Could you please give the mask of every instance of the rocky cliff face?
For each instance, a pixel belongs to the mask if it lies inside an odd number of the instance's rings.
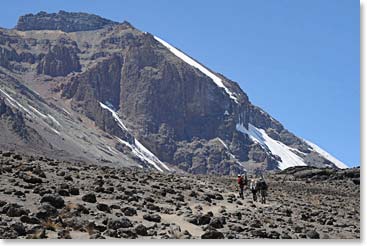
[[[49,14],[45,12],[40,12],[35,15],[31,14],[26,15],[20,17],[17,24],[15,28],[22,31],[33,30],[60,30],[66,32],[86,31],[99,29],[109,25],[117,24],[117,23],[100,17],[96,15],[81,13],[71,13],[63,11],[59,11],[58,13]]]
[[[72,72],[76,72],[80,71],[81,66],[80,65],[76,50],[71,48],[59,45],[56,45],[51,48],[49,52],[41,56],[43,56],[38,64],[37,69],[37,73],[49,75],[53,77],[60,76],[65,76]]]
[[[58,120],[63,122],[53,125],[59,136],[65,138],[64,124],[73,123],[73,130],[85,125],[87,130],[92,125],[103,132],[99,137],[98,144],[93,143],[91,133],[86,132],[82,138],[85,146],[93,146],[104,151],[95,153],[104,157],[96,158],[106,160],[122,155],[127,155],[138,161],[143,166],[152,166],[159,170],[168,165],[167,170],[183,171],[198,174],[209,173],[230,174],[242,172],[244,168],[251,169],[277,169],[295,165],[336,166],[335,162],[329,160],[304,141],[285,129],[282,124],[261,109],[253,105],[238,84],[210,70],[164,41],[150,34],[138,30],[128,23],[116,23],[97,16],[80,13],[67,13],[62,11],[56,14],[41,13],[20,17],[15,30],[1,30],[0,35],[0,70],[38,93],[48,106],[48,110],[57,110]],[[78,140],[71,136],[73,145]],[[21,74],[20,78],[14,75],[15,71]],[[68,149],[62,144],[61,149]]]

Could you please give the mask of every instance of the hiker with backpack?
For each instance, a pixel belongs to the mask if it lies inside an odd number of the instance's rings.
[[[261,203],[264,204],[266,203],[266,199],[268,186],[264,178],[262,176],[261,179],[257,181],[257,185],[256,183],[257,188],[260,192],[261,199]]]
[[[244,190],[244,186],[247,185],[247,175],[245,175],[245,179],[241,174],[238,174],[237,182],[239,186],[239,194],[241,199],[244,199],[244,193],[243,195]]]
[[[253,201],[256,202],[257,200],[257,183],[255,179],[252,179],[250,183],[250,189],[252,193],[253,197]]]

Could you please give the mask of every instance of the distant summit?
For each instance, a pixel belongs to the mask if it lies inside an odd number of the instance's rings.
[[[136,29],[127,22],[117,23],[92,14],[60,12],[51,14],[45,12],[21,16],[15,29],[4,29],[0,31],[0,96],[4,98],[0,104],[0,149],[21,151],[32,154],[38,153],[62,160],[77,160],[122,167],[135,167],[151,169],[161,172],[183,172],[195,174],[207,174],[236,175],[245,171],[281,170],[294,166],[311,166],[319,168],[347,168],[347,166],[318,146],[295,135],[262,109],[251,103],[248,96],[237,83],[210,69],[159,37]],[[29,30],[23,34],[16,30]]]
[[[48,13],[41,11],[35,15],[33,14],[28,14],[20,17],[16,26],[15,29],[23,31],[32,30],[60,30],[66,32],[87,31],[100,29],[106,26],[118,24],[119,23],[101,17],[96,15],[78,12],[70,12],[60,11],[57,13]]]

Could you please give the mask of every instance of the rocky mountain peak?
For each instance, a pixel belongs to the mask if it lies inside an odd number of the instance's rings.
[[[249,171],[283,169],[293,166],[308,166],[346,168],[344,164],[317,146],[298,137],[289,131],[278,121],[259,107],[252,104],[247,95],[237,83],[206,67],[188,54],[149,32],[142,32],[127,22],[117,23],[92,14],[60,12],[56,13],[41,12],[20,17],[16,29],[4,29],[0,34],[0,93],[11,108],[22,113],[18,125],[10,125],[8,116],[0,126],[0,130],[9,132],[10,137],[24,125],[33,130],[37,143],[29,141],[28,148],[31,153],[41,140],[46,153],[60,159],[88,160],[99,164],[103,162],[111,165],[148,167],[160,171],[175,171],[199,174],[239,174],[245,169]],[[20,33],[15,30],[62,30],[55,32],[49,31]],[[10,146],[9,137],[0,134],[0,147],[2,142]],[[0,101],[0,113],[5,110]],[[71,34],[64,32],[79,32]]]
[[[22,31],[33,30],[60,30],[66,32],[87,31],[100,29],[106,26],[118,24],[119,23],[101,17],[97,15],[84,13],[80,12],[72,12],[60,11],[57,13],[49,13],[42,11],[36,14],[28,14],[20,17],[17,24],[15,28]]]

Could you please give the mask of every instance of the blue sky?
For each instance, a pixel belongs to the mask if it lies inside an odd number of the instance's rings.
[[[39,11],[55,12],[62,10],[94,13],[116,21],[127,20],[137,28],[154,34],[171,43],[210,68],[239,83],[253,103],[261,107],[281,122],[291,131],[297,135],[314,142],[350,166],[360,165],[360,119],[359,12],[360,3],[356,0],[337,0],[333,1],[315,0],[272,0],[266,1],[230,0],[226,1],[206,0],[189,0],[181,1],[159,0],[87,1],[83,0],[73,1],[43,1],[11,0],[3,3],[0,18],[0,26],[8,28],[14,27],[19,16],[28,13],[35,13]]]

